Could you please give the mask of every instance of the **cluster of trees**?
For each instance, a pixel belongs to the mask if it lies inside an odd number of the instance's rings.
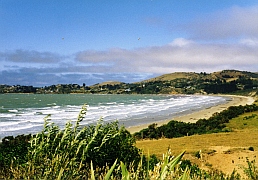
[[[35,93],[37,92],[37,88],[36,88],[32,86],[25,86],[17,85],[13,86],[7,85],[0,85],[0,93]]]
[[[250,79],[251,78],[240,77],[236,80],[230,81],[231,82],[221,81],[216,81],[216,83],[214,83],[204,84],[203,87],[204,91],[208,93],[208,94],[211,93],[217,94],[218,93],[229,93],[234,92],[238,90],[246,90],[251,89],[251,90],[257,87],[258,86],[258,82]]]
[[[63,84],[53,85],[42,87],[25,86],[17,85],[9,86],[11,85],[0,85],[0,93],[35,93],[40,94],[49,93],[62,94],[77,93],[81,93],[88,92],[86,91],[91,89],[83,83],[83,86],[81,86],[77,84]]]
[[[219,132],[225,131],[224,127],[226,127],[225,123],[228,123],[230,119],[234,118],[244,113],[249,112],[253,112],[258,110],[258,106],[254,104],[253,105],[239,106],[232,106],[222,112],[213,114],[213,116],[207,119],[201,119],[199,120],[195,123],[190,123],[180,122],[172,120],[167,124],[158,127],[155,123],[150,125],[146,128],[140,131],[135,133],[134,136],[137,139],[146,139],[144,138],[153,139],[158,139],[163,137],[168,138],[173,138],[177,137],[188,136],[196,134],[201,134]]]
[[[26,161],[26,156],[28,151],[29,141],[31,139],[31,135],[19,135],[15,137],[11,136],[8,136],[2,139],[2,143],[0,143],[0,167],[4,168],[9,167],[12,162],[13,159],[14,161],[14,158],[17,163],[25,163]]]
[[[216,94],[221,93],[230,93],[238,90],[238,88],[236,82],[230,82],[228,83],[212,84],[208,84],[204,86],[204,91],[209,94],[212,93]]]

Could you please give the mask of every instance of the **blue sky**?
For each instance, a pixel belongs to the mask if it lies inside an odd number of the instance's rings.
[[[225,0],[221,1],[215,0],[139,0],[61,0],[0,0],[0,84],[44,86],[63,83],[73,83],[90,85],[106,81],[136,82],[166,73],[179,72],[213,72],[228,69],[233,69],[258,72],[258,0],[252,0]]]

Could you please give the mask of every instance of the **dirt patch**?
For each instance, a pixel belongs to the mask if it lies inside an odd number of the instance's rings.
[[[198,158],[194,155],[192,154],[188,154],[184,157],[192,161],[190,162],[197,164],[201,169],[208,170],[215,170],[213,169],[219,170],[227,174],[231,174],[235,169],[243,178],[244,176],[244,167],[247,167],[247,158],[251,161],[255,160],[255,162],[257,162],[258,152],[258,151],[254,151],[250,150],[249,151],[250,147],[239,147],[219,146],[211,146],[209,149],[199,153],[202,155]],[[256,164],[257,167],[257,163]]]

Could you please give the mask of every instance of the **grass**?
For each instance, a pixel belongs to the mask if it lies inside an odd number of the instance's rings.
[[[174,80],[180,78],[189,78],[191,75],[192,79],[194,75],[194,77],[198,77],[198,75],[192,72],[187,73],[185,72],[176,72],[174,73],[166,74],[153,78],[152,78],[148,80],[146,80],[147,82],[156,81],[169,81]]]
[[[177,138],[169,139],[149,140],[137,141],[136,146],[141,149],[147,152],[149,150],[151,154],[155,154],[159,157],[162,157],[162,153],[167,151],[166,150],[170,147],[173,153],[180,153],[183,148],[188,152],[193,152],[197,151],[201,149],[207,149],[212,146],[231,146],[248,147],[253,146],[255,149],[258,148],[258,139],[253,137],[258,137],[258,111],[254,112],[246,113],[229,121],[226,125],[226,129],[229,129],[233,132],[222,133],[218,133],[199,135],[188,136]],[[257,100],[255,103],[258,104]]]
[[[242,170],[248,166],[248,161],[245,159],[249,157],[251,161],[252,160],[258,158],[258,152],[256,151],[258,148],[258,130],[258,111],[250,113],[246,113],[238,117],[231,120],[226,124],[226,128],[230,130],[231,132],[216,133],[210,134],[188,136],[177,138],[169,139],[149,140],[137,141],[136,144],[137,147],[144,150],[145,152],[149,151],[150,154],[155,154],[158,158],[162,158],[162,153],[167,151],[168,148],[171,148],[172,154],[176,154],[180,153],[182,149],[186,150],[185,158],[189,158],[195,162],[200,164],[204,164],[204,167],[213,170],[217,168],[224,169],[227,174],[232,172],[233,170],[226,166],[234,166],[242,176],[247,174]],[[213,163],[208,162],[202,163],[201,160],[197,161],[195,156],[196,152],[198,152],[201,150],[205,155],[210,157],[209,160],[213,160]],[[224,161],[229,163],[218,162],[214,156],[218,155],[218,153],[222,153],[218,157]],[[217,152],[215,147],[223,149],[223,152]],[[231,153],[227,155],[227,151],[230,151]],[[231,160],[225,158],[233,158]],[[209,166],[205,166],[205,164],[209,164]],[[242,168],[238,168],[241,166],[238,164],[241,164]],[[238,160],[239,157],[237,155],[242,157]]]
[[[238,117],[233,119],[228,123],[227,122],[226,126],[234,131],[243,130],[249,131],[253,130],[258,129],[258,112],[252,112],[250,113],[246,113]]]
[[[243,147],[248,147],[252,146],[256,150],[258,147],[258,139],[253,137],[258,137],[258,129],[254,130],[239,131],[226,133],[219,133],[200,135],[196,135],[184,137],[169,139],[150,140],[138,141],[136,142],[136,146],[141,149],[143,149],[146,153],[149,149],[150,154],[156,154],[160,159],[165,151],[166,152],[170,146],[172,153],[177,154],[183,149],[185,149],[187,153],[191,153],[201,150],[199,149],[205,150],[209,150],[213,146],[229,146],[236,147],[234,146]]]

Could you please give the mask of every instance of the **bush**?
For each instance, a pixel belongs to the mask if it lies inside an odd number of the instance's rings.
[[[248,150],[253,151],[254,151],[254,148],[253,147],[249,147]]]
[[[29,140],[31,139],[31,135],[20,135],[14,138],[13,136],[9,136],[2,139],[2,143],[0,143],[0,169],[6,167],[10,167],[12,160],[15,160],[15,163],[24,163],[27,161],[26,158],[27,152],[28,154]]]
[[[201,152],[200,151],[196,151],[194,154],[195,157],[199,159],[201,158]]]

